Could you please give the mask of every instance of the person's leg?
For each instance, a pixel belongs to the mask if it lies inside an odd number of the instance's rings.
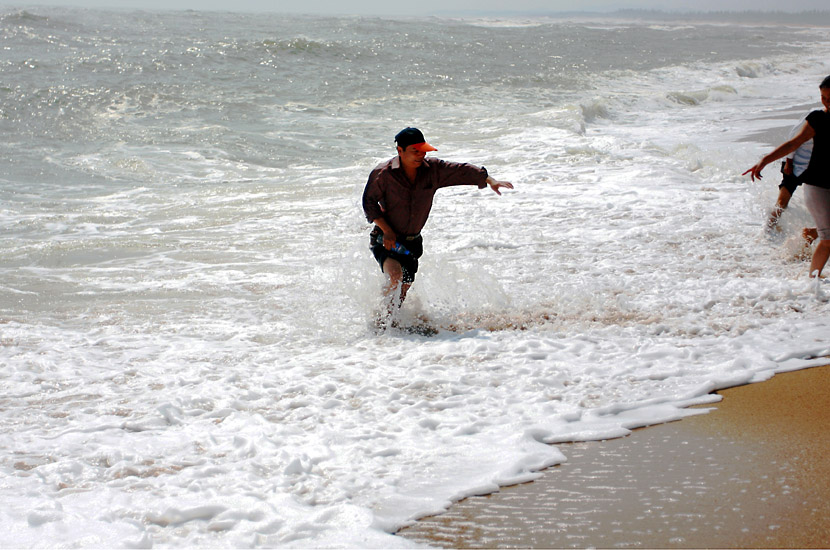
[[[405,282],[404,271],[399,261],[390,257],[383,262],[383,271],[388,276],[388,280],[383,292],[388,299],[389,314],[401,307],[405,299],[407,292],[411,286],[411,283]]]
[[[826,239],[819,240],[819,242],[813,254],[810,267],[810,277],[820,277],[823,269],[830,257],[830,240]]]
[[[418,269],[418,259],[423,253],[423,246],[421,238],[407,239],[406,249],[410,252],[404,255],[396,254],[385,249],[377,240],[377,234],[372,235],[372,251],[374,256],[387,278],[386,282],[382,290],[385,304],[385,311],[378,312],[376,318],[376,324],[378,328],[386,328],[391,321],[393,327],[396,323],[395,314],[401,307],[413,282]]]
[[[779,189],[779,194],[774,208],[770,213],[767,225],[768,228],[773,228],[777,226],[781,215],[786,208],[787,208],[792,196],[792,192],[786,187],[783,184]]]
[[[805,202],[809,211],[815,222],[817,235],[820,240],[814,251],[810,268],[809,277],[820,276],[822,271],[830,256],[830,189],[825,189],[809,185],[805,185]]]

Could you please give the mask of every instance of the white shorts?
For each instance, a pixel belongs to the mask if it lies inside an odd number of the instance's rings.
[[[816,224],[818,235],[821,240],[830,240],[830,189],[821,188],[813,185],[804,184],[805,201],[806,205]]]

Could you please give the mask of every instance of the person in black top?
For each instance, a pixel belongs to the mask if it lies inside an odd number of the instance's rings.
[[[830,255],[830,75],[819,86],[823,110],[815,110],[808,115],[804,126],[798,134],[761,159],[757,164],[743,174],[751,174],[752,180],[761,179],[761,172],[766,165],[795,151],[808,140],[813,139],[813,151],[807,168],[802,177],[804,182],[805,202],[816,224],[819,241],[814,251],[810,267],[810,277],[819,277]]]

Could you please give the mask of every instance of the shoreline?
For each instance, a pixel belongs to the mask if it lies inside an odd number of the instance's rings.
[[[745,142],[760,143],[773,148],[786,141],[793,126],[804,116],[809,112],[820,107],[813,103],[807,103],[800,105],[787,107],[758,117],[757,120],[762,120],[771,121],[770,127],[755,131],[737,140],[739,142]]]
[[[459,548],[506,547],[536,548],[601,547],[698,548],[826,548],[830,539],[830,439],[825,432],[830,420],[830,365],[777,374],[769,380],[719,391],[723,397],[707,414],[695,415],[673,422],[639,429],[620,439],[558,445],[569,461],[546,470],[541,478],[528,484],[502,488],[498,493],[461,500],[443,514],[423,519],[397,533],[407,539],[432,546]]]

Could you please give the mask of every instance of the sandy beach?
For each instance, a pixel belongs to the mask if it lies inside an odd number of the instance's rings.
[[[635,431],[630,436],[614,440],[560,445],[569,461],[546,471],[543,477],[531,483],[505,488],[492,495],[470,498],[456,504],[445,514],[425,519],[399,533],[408,539],[439,547],[464,548],[714,548],[830,548],[830,438],[826,433],[830,414],[830,366],[780,374],[767,381],[720,391],[723,399],[704,414]]]

